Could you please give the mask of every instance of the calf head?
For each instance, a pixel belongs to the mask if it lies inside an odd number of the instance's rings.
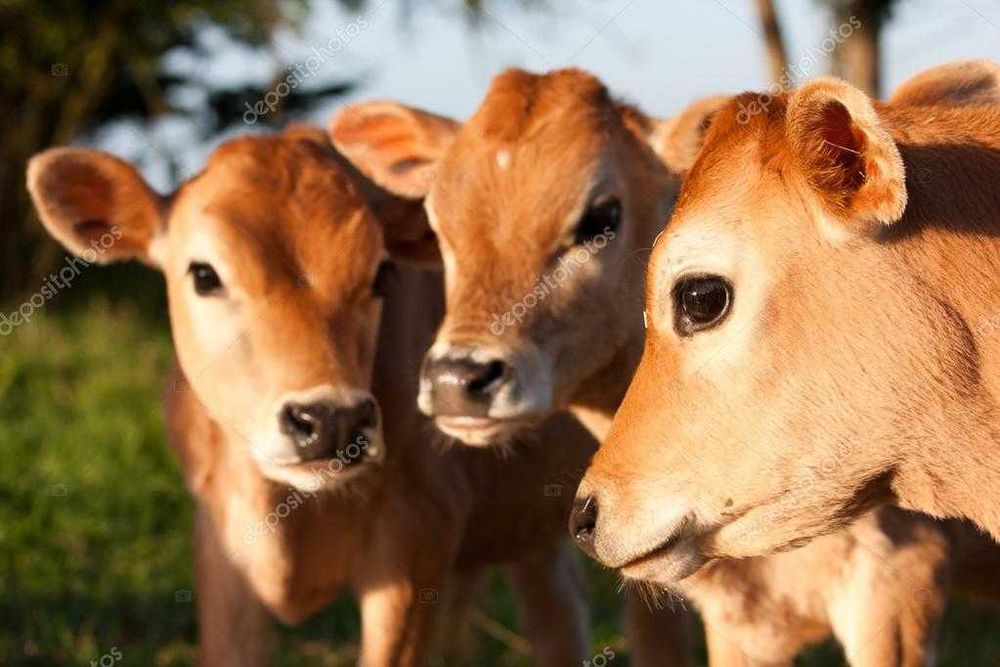
[[[608,376],[599,391],[587,396],[582,388],[641,346],[642,249],[650,246],[677,191],[677,176],[666,169],[654,150],[682,129],[698,132],[698,123],[657,123],[612,99],[600,81],[578,70],[562,70],[540,76],[513,69],[497,76],[477,112],[462,125],[413,109],[386,102],[350,106],[334,121],[333,142],[375,181],[401,195],[426,198],[425,209],[439,240],[446,280],[446,318],[424,363],[418,404],[445,432],[473,445],[492,444],[572,403],[599,404],[620,400],[626,381]],[[691,159],[691,149],[678,144],[675,159]]]
[[[173,336],[179,360],[192,389],[218,425],[268,479],[300,486],[331,485],[383,458],[379,408],[370,391],[381,295],[387,280],[383,234],[352,181],[338,165],[323,133],[300,130],[280,136],[239,138],[226,142],[211,155],[203,171],[165,198],[155,193],[131,165],[94,149],[56,148],[33,157],[28,170],[28,187],[45,227],[70,251],[92,261],[105,262],[136,259],[158,268],[165,275]]]
[[[898,479],[912,474],[929,442],[965,443],[972,423],[990,409],[978,381],[975,344],[959,311],[915,264],[927,256],[905,252],[898,227],[910,194],[901,153],[887,122],[863,93],[837,80],[817,80],[763,108],[757,95],[741,95],[717,113],[666,230],[653,249],[646,282],[647,341],[639,367],[610,432],[581,485],[574,529],[590,553],[631,577],[668,582],[686,576],[711,557],[745,557],[791,547],[841,527],[875,503],[892,498]],[[941,182],[925,186],[911,218],[948,219],[939,195],[950,186]],[[904,122],[892,121],[915,140],[917,123],[934,121],[915,108]],[[939,459],[925,470],[947,471],[950,464]],[[927,132],[929,145],[940,138]]]
[[[888,102],[893,105],[922,106],[959,106],[992,105],[1000,103],[1000,65],[988,60],[968,60],[954,62],[931,68],[920,72],[903,83],[893,93]]]

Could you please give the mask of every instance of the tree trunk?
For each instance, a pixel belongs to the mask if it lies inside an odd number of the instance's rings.
[[[834,33],[847,36],[833,53],[832,72],[861,89],[873,97],[878,97],[881,93],[881,65],[880,38],[887,11],[888,2],[876,0],[850,0],[836,3],[834,15],[835,25],[833,29]]]
[[[757,0],[758,13],[763,30],[769,70],[772,83],[782,86],[788,86],[788,68],[787,53],[781,28],[774,5],[772,0]]]

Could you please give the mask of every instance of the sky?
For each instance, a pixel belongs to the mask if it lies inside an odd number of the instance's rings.
[[[197,76],[215,86],[266,85],[283,68],[298,72],[299,84],[308,87],[357,78],[361,84],[349,95],[316,109],[311,118],[323,124],[341,103],[363,99],[389,98],[461,119],[473,112],[495,74],[511,65],[539,72],[566,66],[581,67],[599,76],[614,94],[640,106],[648,115],[669,116],[700,96],[768,87],[767,71],[754,0],[544,0],[542,9],[529,10],[510,0],[488,0],[480,26],[470,26],[456,0],[412,0],[409,12],[402,0],[369,0],[360,13],[350,13],[331,0],[313,0],[310,12],[297,32],[281,31],[272,49],[253,51],[233,43],[219,30],[205,29],[200,37],[212,57],[204,59],[186,51],[169,54],[164,66],[168,71]],[[884,84],[887,92],[920,69],[960,58],[1000,58],[1000,0],[902,0],[883,36]],[[140,160],[149,180],[162,190],[173,185],[160,154],[181,154],[181,176],[194,173],[223,135],[208,143],[196,139],[198,127],[180,117],[166,117],[150,128],[124,122],[104,129],[88,141],[127,158]],[[824,42],[834,25],[818,0],[775,0],[788,45],[789,61],[808,78],[826,73]],[[181,90],[175,101],[196,106],[203,90]],[[262,129],[255,123],[233,128],[229,135]]]

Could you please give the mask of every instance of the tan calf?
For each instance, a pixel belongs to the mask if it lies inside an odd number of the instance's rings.
[[[168,428],[199,508],[195,527],[202,665],[250,665],[266,660],[269,614],[291,624],[311,615],[342,593],[353,593],[360,603],[362,665],[422,664],[438,596],[450,572],[474,573],[489,563],[508,563],[522,599],[539,662],[562,666],[590,655],[578,565],[561,544],[571,489],[554,494],[551,484],[574,484],[592,446],[587,435],[568,419],[550,422],[538,437],[572,440],[574,448],[521,447],[510,461],[485,452],[431,446],[431,429],[415,407],[418,368],[441,315],[440,278],[390,258],[425,260],[437,254],[420,212],[348,176],[321,132],[302,130],[281,136],[233,139],[214,152],[203,171],[165,198],[153,193],[131,165],[96,150],[66,148],[49,150],[30,161],[28,186],[46,228],[72,252],[104,262],[137,258],[161,270],[166,278],[172,330],[180,369],[166,397]],[[366,205],[360,186],[381,217],[379,223]]]
[[[875,505],[891,501],[938,516],[965,516],[1000,537],[1000,422],[996,419],[1000,350],[993,319],[1000,310],[1000,107],[916,106],[874,103],[843,82],[823,78],[779,97],[762,113],[742,114],[758,98],[745,93],[717,113],[662,239],[654,246],[647,277],[647,342],[642,361],[612,429],[581,486],[581,497],[596,504],[593,549],[601,560],[630,576],[675,579],[691,574],[711,557],[745,557],[791,547],[841,528]],[[927,102],[921,93],[904,91],[903,99]]]
[[[376,181],[407,196],[427,195],[426,207],[441,242],[447,282],[447,315],[425,364],[420,404],[444,430],[475,445],[498,442],[556,410],[572,410],[598,437],[604,436],[644,343],[640,282],[644,249],[651,246],[676,198],[682,173],[693,163],[710,119],[727,98],[704,99],[670,121],[656,122],[613,100],[595,78],[574,70],[539,76],[513,71],[499,76],[477,113],[462,127],[422,112],[389,103],[354,105],[335,120],[334,139]],[[897,664],[884,656],[900,654],[907,664],[922,664],[942,606],[948,546],[937,525],[897,510],[887,510],[804,550],[772,558],[720,562],[680,587],[706,615],[713,665],[786,664],[804,647],[836,633],[857,665]]]

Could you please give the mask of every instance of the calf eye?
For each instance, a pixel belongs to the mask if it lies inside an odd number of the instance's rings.
[[[728,313],[732,300],[732,287],[728,281],[718,276],[707,275],[683,278],[675,284],[673,292],[675,329],[680,336],[689,336],[718,324]]]
[[[192,262],[189,266],[188,272],[192,275],[194,287],[197,294],[201,296],[211,296],[216,294],[222,290],[222,284],[218,275],[212,266],[206,263],[196,262]]]
[[[379,266],[372,284],[372,294],[378,298],[385,298],[391,280],[395,277],[397,271],[395,266],[390,260],[383,260]]]
[[[616,231],[620,225],[621,211],[621,205],[619,199],[613,198],[590,206],[581,219],[576,229],[574,243],[581,244],[601,234]]]

